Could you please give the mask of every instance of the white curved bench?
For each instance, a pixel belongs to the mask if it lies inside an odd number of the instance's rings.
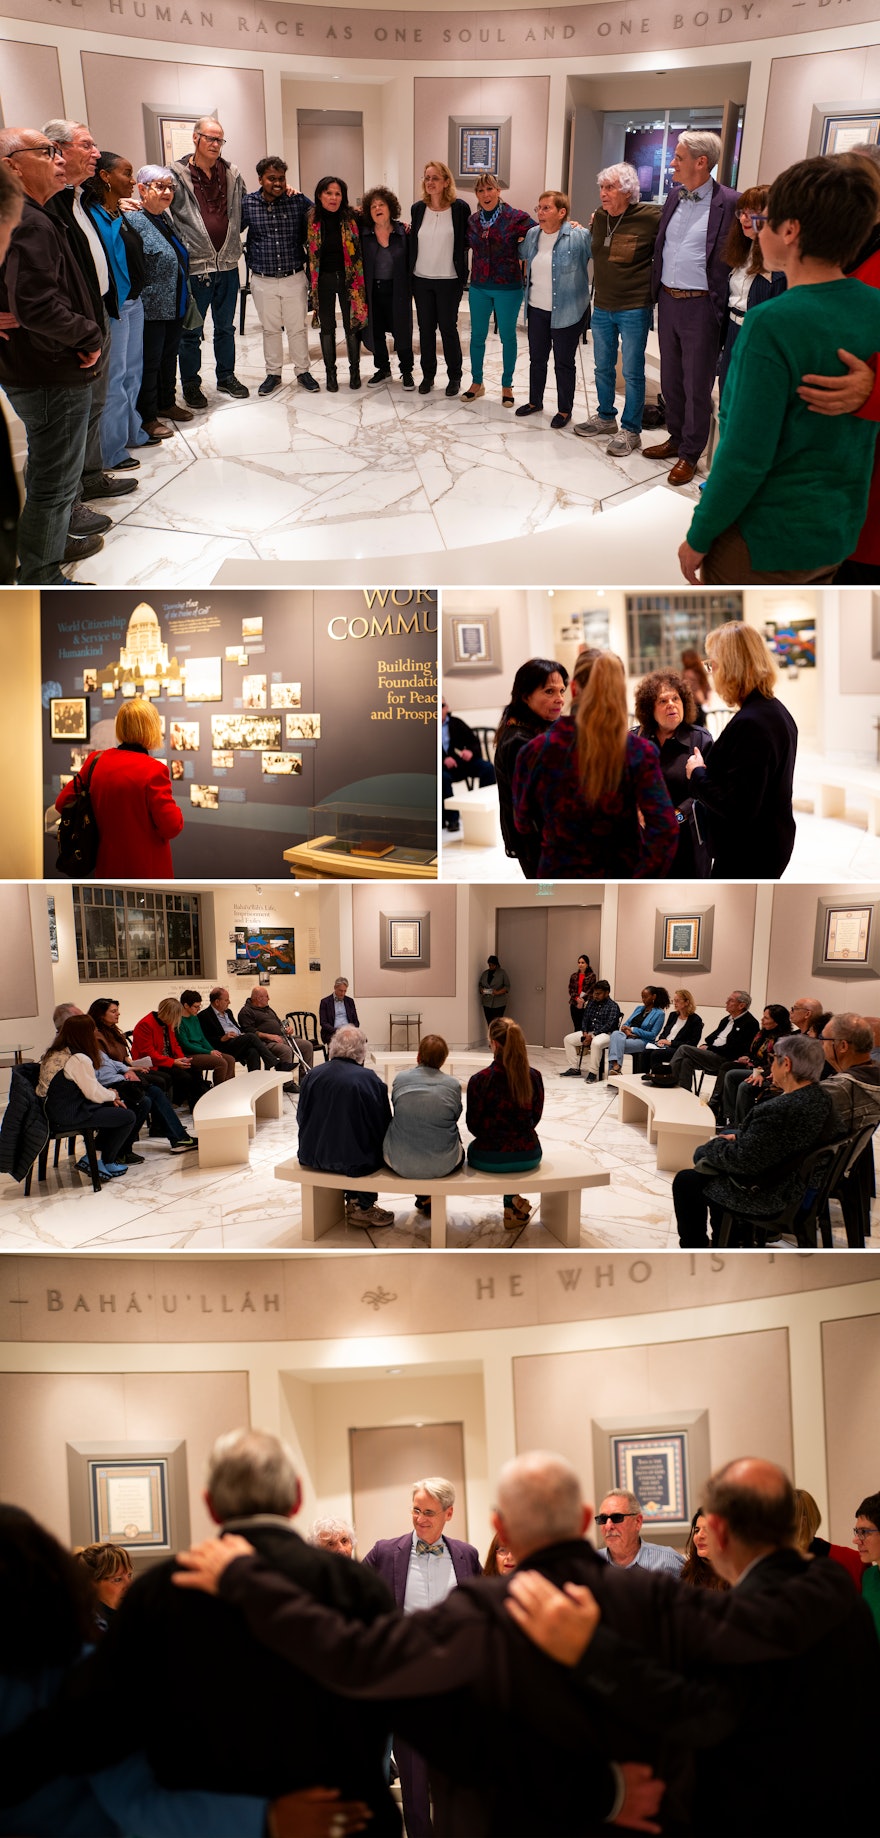
[[[714,1113],[693,1092],[680,1088],[653,1088],[644,1084],[638,1074],[624,1073],[610,1076],[607,1083],[618,1090],[618,1120],[622,1123],[646,1123],[648,1142],[657,1143],[657,1170],[676,1172],[693,1167],[693,1151],[696,1146],[711,1139],[715,1133]]]
[[[198,1138],[199,1168],[211,1168],[249,1162],[249,1142],[256,1132],[257,1115],[280,1119],[283,1114],[282,1091],[290,1076],[290,1071],[262,1070],[243,1073],[211,1088],[195,1105],[192,1115],[192,1134]]]
[[[481,1196],[493,1196],[513,1188],[527,1196],[538,1196],[541,1222],[550,1235],[567,1248],[580,1246],[580,1193],[586,1188],[609,1185],[611,1174],[586,1152],[556,1147],[535,1170],[519,1174],[510,1172],[482,1173],[467,1167],[460,1172],[435,1179],[398,1177],[385,1165],[370,1174],[357,1178],[303,1168],[296,1157],[275,1166],[275,1177],[299,1183],[302,1191],[302,1238],[309,1244],[345,1222],[345,1191],[379,1192],[383,1198],[399,1194],[411,1201],[415,1191],[431,1196],[431,1249],[447,1246],[447,1217],[450,1205]]]

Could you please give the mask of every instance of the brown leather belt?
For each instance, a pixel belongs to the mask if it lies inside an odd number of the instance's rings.
[[[708,297],[709,290],[687,290],[669,287],[661,283],[661,289],[674,298],[681,299],[701,298]]]

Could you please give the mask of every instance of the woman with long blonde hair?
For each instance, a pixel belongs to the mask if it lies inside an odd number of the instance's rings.
[[[620,659],[611,652],[587,652],[578,661],[573,680],[573,711],[520,751],[514,776],[513,799],[516,828],[525,834],[536,831],[541,839],[537,871],[541,878],[642,878],[669,873],[676,853],[678,829],[674,808],[664,782],[656,746],[629,730],[625,672]]]
[[[524,1172],[539,1167],[543,1152],[535,1130],[543,1112],[544,1090],[540,1073],[530,1067],[524,1035],[516,1022],[506,1017],[494,1020],[489,1027],[489,1040],[493,1053],[492,1065],[471,1076],[467,1089],[466,1124],[474,1139],[468,1149],[468,1164],[483,1172]],[[504,1226],[511,1228],[526,1224],[533,1210],[523,1195],[504,1194]]]
[[[797,744],[797,727],[790,713],[775,697],[777,666],[758,628],[735,620],[709,632],[705,649],[716,692],[736,713],[715,741],[708,761],[696,748],[685,765],[694,798],[705,813],[712,861],[711,879],[778,879],[788,864],[794,846],[795,826],[792,810],[792,786]]]

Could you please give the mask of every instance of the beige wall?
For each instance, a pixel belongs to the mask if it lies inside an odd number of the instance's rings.
[[[712,1469],[741,1454],[757,1452],[791,1470],[792,1448],[788,1339],[784,1329],[767,1332],[746,1332],[695,1343],[686,1340],[661,1346],[633,1346],[514,1360],[517,1441],[520,1448],[547,1447],[565,1455],[582,1475],[587,1499],[595,1500],[591,1423],[597,1419],[644,1419],[698,1408],[709,1413],[710,1463]]]
[[[817,977],[812,971],[816,901],[820,896],[856,902],[868,896],[869,888],[823,884],[802,888],[781,884],[775,891],[771,929],[768,986],[768,999],[788,1001],[807,993],[816,997],[830,1010],[840,1012],[851,1010],[876,1014],[880,1008],[880,980],[856,977],[851,979]]]
[[[63,96],[57,49],[47,44],[12,43],[0,41],[0,98],[5,125],[41,127],[44,122],[63,114]]]
[[[869,589],[852,588],[827,593],[828,605],[824,616],[822,724],[819,740],[826,753],[850,759],[855,754],[876,765],[878,734],[876,724],[880,708],[880,657],[872,654],[872,595]]]
[[[0,1496],[24,1505],[65,1543],[70,1542],[66,1443],[90,1440],[139,1442],[183,1437],[186,1447],[191,1532],[194,1539],[208,1536],[212,1525],[201,1496],[208,1453],[217,1435],[251,1421],[246,1372],[220,1369],[196,1374],[166,1369],[140,1373],[120,1371],[97,1374],[58,1371],[42,1374],[0,1373],[0,1414],[7,1425],[15,1423],[15,1435],[5,1435],[0,1444]]]
[[[822,1526],[822,1536],[848,1547],[852,1544],[853,1514],[860,1501],[880,1487],[876,1454],[876,1401],[880,1384],[880,1317],[867,1315],[846,1321],[823,1322],[822,1330],[822,1350],[825,1381],[825,1422],[828,1456],[828,1484],[832,1504],[828,1523]],[[815,1493],[811,1481],[799,1476],[800,1484]]]
[[[618,897],[617,953],[615,995],[637,995],[646,981],[662,981],[671,990],[673,985],[690,987],[705,1018],[706,1005],[722,1008],[732,988],[749,987],[754,933],[755,887],[747,884],[667,883],[662,887],[640,882],[620,886]],[[712,969],[708,974],[682,969],[677,974],[653,971],[654,923],[658,908],[687,912],[692,904],[696,908],[715,906]],[[805,906],[804,889],[791,889],[800,896],[799,911]]]
[[[841,49],[810,51],[797,55],[776,57],[772,61],[760,161],[759,182],[771,182],[782,169],[807,155],[813,109],[831,113],[836,105],[853,106],[865,101],[873,107],[880,89],[880,47],[866,43]]]
[[[355,983],[361,997],[377,998],[386,1009],[430,1000],[432,1015],[440,1003],[456,994],[456,888],[427,884],[405,885],[398,888],[369,884],[352,888],[355,953]],[[380,915],[391,913],[402,917],[428,912],[430,920],[430,967],[382,969],[380,961],[383,922]],[[439,1018],[431,1025],[441,1032]]]
[[[256,187],[255,163],[267,150],[263,73],[228,65],[176,64],[139,57],[116,56],[83,51],[82,62],[89,126],[102,149],[128,154],[136,169],[147,159],[143,105],[179,107],[183,113],[217,111],[228,141],[223,154],[243,172],[248,190]]]
[[[0,768],[4,792],[3,824],[0,839],[0,877],[30,879],[42,873],[41,812],[41,714],[38,691],[40,675],[39,594],[31,589],[0,591],[0,654],[3,658],[3,683],[7,712],[14,710],[15,719],[4,720],[0,745]],[[8,120],[9,103],[0,90]]]
[[[510,185],[504,189],[506,201],[533,216],[538,194],[544,186],[549,100],[549,77],[541,75],[530,77],[482,76],[468,73],[459,75],[452,86],[446,77],[416,77],[414,85],[414,113],[415,133],[412,199],[421,198],[421,180],[425,163],[436,157],[448,163],[448,116],[472,115],[476,120],[512,117]],[[475,193],[463,185],[459,194],[474,207]]]

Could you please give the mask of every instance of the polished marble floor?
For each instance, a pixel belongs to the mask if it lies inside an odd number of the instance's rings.
[[[255,393],[265,373],[259,327],[251,306],[245,336],[238,341],[237,376],[252,389],[247,402],[215,395],[211,353],[202,367],[209,407],[158,447],[139,449],[138,488],[124,497],[99,504],[114,520],[101,553],[74,567],[71,576],[102,586],[205,586],[226,566],[238,581],[261,582],[261,566],[288,579],[293,564],[306,584],[318,584],[323,570],[360,586],[373,561],[378,573],[391,557],[420,558],[424,577],[442,579],[442,557],[452,556],[472,580],[503,580],[506,547],[516,544],[515,581],[542,585],[558,578],[553,538],[567,539],[577,579],[630,580],[636,537],[629,525],[651,524],[649,544],[655,580],[680,581],[676,555],[699,480],[679,493],[663,484],[670,466],[635,454],[618,461],[607,456],[603,443],[549,429],[555,400],[549,387],[545,414],[521,421],[501,405],[499,340],[489,337],[485,398],[472,404],[446,398],[442,359],[434,393],[403,392],[396,369],[392,384],[366,388],[373,361],[364,353],[364,388],[348,389],[348,367],[340,349],[338,395],[326,394],[316,330],[310,332],[313,371],[322,386],[320,395],[298,389],[288,364],[283,388],[265,400]],[[624,521],[628,540],[618,543],[610,520],[600,576],[591,563],[600,512],[631,507],[647,492],[651,501]],[[581,346],[575,422],[596,410],[591,349]],[[517,403],[527,400],[528,361],[523,326],[515,385]],[[466,308],[461,319],[465,353],[469,338]],[[540,538],[532,558],[528,542]]]
[[[26,1199],[9,1176],[0,1176],[0,1251],[278,1251],[302,1246],[299,1187],[274,1178],[274,1165],[296,1154],[295,1100],[287,1097],[282,1121],[260,1121],[248,1168],[199,1171],[197,1155],[171,1156],[165,1143],[141,1143],[146,1160],[94,1196],[88,1178],[79,1174],[63,1152],[58,1169]],[[611,1174],[610,1186],[583,1194],[580,1244],[585,1248],[659,1251],[678,1247],[671,1200],[671,1175],[658,1172],[643,1129],[616,1121],[617,1099],[606,1087],[559,1077],[565,1066],[562,1051],[534,1050],[530,1056],[545,1080],[546,1102],[540,1133],[543,1144],[588,1149]],[[451,1209],[450,1247],[554,1249],[558,1246],[537,1221],[513,1232],[504,1230],[500,1198]],[[397,1212],[393,1226],[365,1230],[343,1226],[320,1240],[320,1248],[363,1249],[365,1241],[385,1250],[428,1248],[430,1227],[396,1195],[387,1202]],[[845,1248],[845,1236],[836,1207],[832,1208],[835,1249]],[[880,1202],[875,1202],[871,1247],[880,1250]],[[528,1176],[520,1184],[528,1194]]]

